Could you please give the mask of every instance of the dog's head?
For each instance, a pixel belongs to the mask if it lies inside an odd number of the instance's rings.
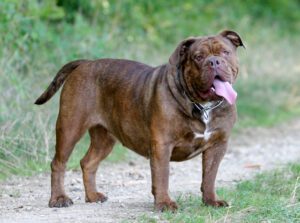
[[[219,99],[217,98],[224,97],[229,103],[233,104],[235,99],[233,94],[235,93],[231,85],[235,82],[238,72],[238,63],[236,53],[237,47],[244,46],[240,37],[236,32],[225,30],[218,35],[205,37],[193,37],[186,39],[180,43],[169,59],[169,63],[179,69],[182,74],[182,78],[184,82],[185,89],[195,102],[204,102]]]

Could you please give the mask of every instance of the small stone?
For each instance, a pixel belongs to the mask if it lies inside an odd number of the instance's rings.
[[[71,186],[73,186],[77,183],[75,179],[72,179],[70,183]]]
[[[74,199],[75,200],[81,200],[81,196],[80,198],[79,196]]]
[[[135,180],[139,180],[144,179],[144,177],[141,173],[135,172],[129,172],[129,174],[128,174],[130,178],[134,179]]]
[[[24,208],[24,210],[29,211],[30,211],[34,208],[30,207],[32,206],[28,206]]]
[[[74,187],[70,188],[70,191],[73,192],[77,192],[81,191],[81,188],[80,188],[76,186],[72,186]]]
[[[136,163],[132,161],[129,161],[128,165],[129,163],[129,166],[136,166]]]
[[[11,196],[7,194],[2,194],[2,198],[9,198]]]

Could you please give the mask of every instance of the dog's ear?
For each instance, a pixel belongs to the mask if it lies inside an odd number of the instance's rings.
[[[229,40],[235,47],[237,47],[241,46],[245,48],[245,47],[242,41],[240,36],[236,32],[228,30],[225,30],[221,32],[220,35],[225,38]]]
[[[196,38],[194,37],[190,37],[184,40],[180,43],[172,54],[169,59],[169,63],[172,65],[177,66],[185,59],[186,55],[187,52],[190,47],[196,40]]]

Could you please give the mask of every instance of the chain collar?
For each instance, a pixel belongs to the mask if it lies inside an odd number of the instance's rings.
[[[208,111],[212,110],[218,107],[224,102],[224,98],[221,98],[223,99],[216,102],[217,103],[208,106],[204,106],[199,103],[192,102],[194,109],[195,107],[206,120],[208,119]]]

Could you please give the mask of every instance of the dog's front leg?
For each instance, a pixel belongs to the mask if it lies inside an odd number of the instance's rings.
[[[203,193],[203,202],[207,205],[208,205],[216,207],[228,206],[227,202],[222,200],[218,200],[215,191],[215,181],[219,165],[222,159],[223,158],[227,148],[227,142],[223,143],[215,146],[204,151],[202,157],[202,181],[201,190]]]
[[[171,210],[173,211],[177,209],[177,205],[176,202],[172,201],[168,194],[169,180],[169,166],[170,158],[172,150],[171,146],[170,146],[156,142],[153,142],[151,147],[150,158],[151,171],[152,181],[152,193],[154,197],[155,201],[155,207],[157,211]]]

